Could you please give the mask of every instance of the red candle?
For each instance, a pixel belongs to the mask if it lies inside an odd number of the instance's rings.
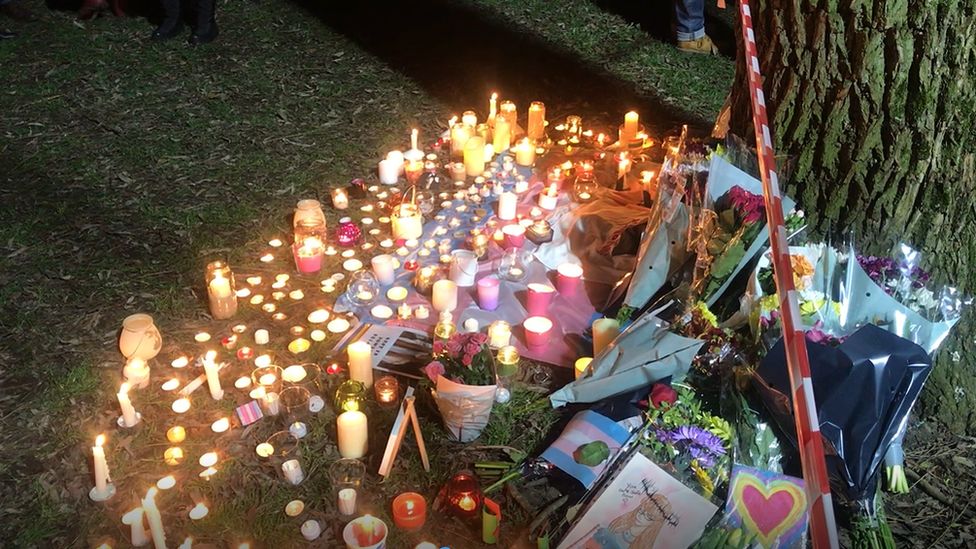
[[[548,309],[555,291],[552,287],[544,284],[534,283],[529,283],[527,292],[526,309],[530,316],[539,316],[544,314]]]
[[[561,295],[568,296],[575,295],[583,274],[583,270],[581,266],[571,263],[563,263],[557,267],[557,289]]]
[[[483,497],[477,479],[472,475],[465,472],[457,473],[448,483],[447,490],[447,498],[449,502],[451,510],[456,516],[463,518],[472,518],[478,515]]]
[[[315,273],[321,270],[323,257],[323,249],[319,246],[308,243],[301,246],[295,246],[294,251],[296,266],[300,273]]]
[[[534,316],[526,319],[523,323],[523,327],[525,331],[526,343],[529,347],[542,347],[547,345],[550,340],[550,334],[553,324],[551,320],[542,316]]]
[[[393,500],[392,507],[394,522],[397,527],[405,531],[413,531],[418,530],[424,525],[426,517],[426,501],[420,494],[413,492],[406,492],[399,495]]]
[[[523,246],[525,238],[525,228],[517,224],[507,225],[502,229],[507,247],[512,248],[520,248]]]

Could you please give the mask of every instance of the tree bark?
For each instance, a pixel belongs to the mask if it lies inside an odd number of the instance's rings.
[[[895,242],[903,241],[921,250],[936,279],[976,293],[976,203],[972,195],[976,182],[976,9],[972,0],[792,0],[759,0],[750,2],[768,112],[777,152],[794,158],[786,192],[797,199],[820,236],[837,235],[852,231],[864,251],[888,253]],[[933,415],[957,432],[976,433],[976,348],[970,310],[940,353],[922,401],[922,412]],[[740,54],[732,97],[731,131],[743,136],[752,135],[751,112],[744,63]]]

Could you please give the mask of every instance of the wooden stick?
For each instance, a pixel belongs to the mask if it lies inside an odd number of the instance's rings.
[[[391,469],[403,439],[405,433],[406,423],[406,399],[413,399],[414,387],[408,387],[405,396],[404,403],[402,403],[395,421],[392,430],[387,446],[385,450],[383,459],[378,472],[381,476],[387,476]]]
[[[418,417],[417,417],[414,405],[415,398],[413,395],[405,397],[407,409],[415,435],[425,472],[430,472],[430,465],[422,433],[420,429]]]

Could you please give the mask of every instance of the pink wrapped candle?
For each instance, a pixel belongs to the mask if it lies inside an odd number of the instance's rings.
[[[477,295],[479,307],[484,310],[491,311],[495,310],[498,306],[499,298],[500,283],[499,279],[493,276],[488,276],[477,281]]]
[[[539,316],[545,314],[549,307],[553,296],[556,290],[548,285],[536,283],[528,284],[526,307],[527,311],[530,316]]]
[[[297,270],[303,274],[319,272],[321,270],[324,250],[319,246],[308,245],[307,240],[305,245],[294,247],[294,254]]]
[[[526,319],[523,323],[523,327],[525,331],[526,344],[530,347],[541,347],[545,346],[549,343],[551,332],[553,325],[552,321],[545,317],[541,316],[533,316]]]
[[[513,248],[520,248],[523,246],[525,239],[525,228],[517,223],[503,227],[502,231],[504,235],[506,247]]]
[[[557,267],[557,289],[561,295],[567,296],[571,296],[575,295],[579,286],[583,274],[583,270],[581,266],[573,263],[563,263]]]

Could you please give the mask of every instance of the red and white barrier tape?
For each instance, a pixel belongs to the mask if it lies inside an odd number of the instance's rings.
[[[799,326],[800,319],[797,296],[794,287],[787,235],[785,228],[782,204],[765,104],[757,49],[748,0],[740,0],[740,13],[756,139],[758,161],[764,193],[776,285],[780,301],[781,322],[793,397],[794,416],[804,478],[810,506],[810,537],[815,549],[826,548],[835,549],[839,546],[821,435],[811,379],[804,331]]]

